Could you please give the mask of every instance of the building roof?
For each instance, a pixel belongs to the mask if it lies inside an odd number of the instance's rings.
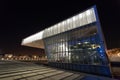
[[[44,48],[44,44],[42,39],[55,35],[60,33],[74,29],[80,27],[91,23],[96,22],[95,8],[94,7],[96,6],[93,6],[93,7],[82,12],[72,17],[60,22],[41,31],[28,37],[24,39],[23,38],[22,45],[34,47],[40,48]]]

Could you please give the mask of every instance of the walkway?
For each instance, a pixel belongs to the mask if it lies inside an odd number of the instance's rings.
[[[41,65],[37,65],[29,62],[28,63],[24,62],[14,61],[0,61],[0,80],[116,80],[114,79],[103,77],[97,76],[85,74],[83,73],[73,72],[64,70],[56,69],[46,66]]]

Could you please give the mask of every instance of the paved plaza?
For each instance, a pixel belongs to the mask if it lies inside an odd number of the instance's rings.
[[[30,62],[26,62],[12,61],[0,61],[0,80],[114,80],[114,79],[103,77],[93,75],[82,73],[70,71],[60,69],[49,67],[50,66],[38,65]]]

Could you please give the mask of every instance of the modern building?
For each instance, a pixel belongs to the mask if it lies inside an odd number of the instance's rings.
[[[106,46],[105,41],[103,36],[99,19],[97,12],[96,6],[94,6],[90,8],[81,12],[80,13],[69,18],[41,31],[24,39],[23,38],[22,45],[39,48],[44,48],[47,55],[48,60],[48,64],[51,66],[60,68],[67,69],[84,72],[96,74],[100,75],[107,76],[111,77],[111,73],[109,61],[106,52]]]

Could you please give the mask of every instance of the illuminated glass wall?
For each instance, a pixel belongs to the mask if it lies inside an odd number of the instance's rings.
[[[50,62],[66,63],[70,63],[85,64],[100,65],[104,65],[108,64],[108,62],[105,53],[106,55],[105,51],[104,46],[100,39],[100,37],[97,30],[97,26],[96,23],[92,23],[94,24],[87,25],[81,28],[79,28],[69,31],[62,33],[59,34],[45,39],[46,49],[48,56],[49,63]]]
[[[22,44],[24,45],[36,47],[45,48],[45,52],[46,52],[49,64],[50,65],[61,68],[74,70],[92,73],[97,74],[110,76],[111,74],[109,66],[109,62],[107,57],[105,49],[106,49],[105,42],[104,38],[103,37],[101,28],[97,12],[95,5],[93,7],[82,12],[76,15],[58,23],[35,34],[23,40]],[[44,41],[44,45],[43,43]],[[38,45],[39,44],[41,45]]]

